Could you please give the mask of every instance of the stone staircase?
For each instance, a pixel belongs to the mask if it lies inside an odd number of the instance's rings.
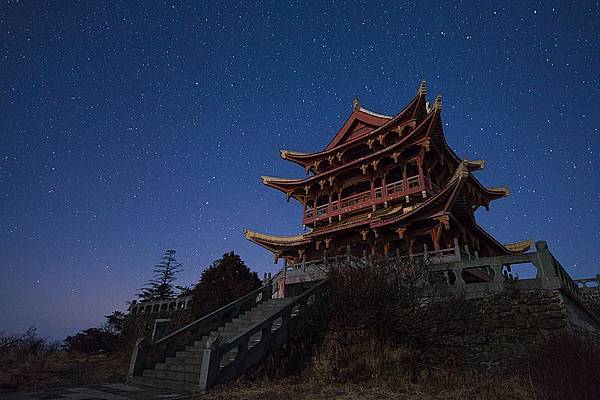
[[[175,352],[174,356],[165,357],[164,362],[154,364],[153,368],[144,369],[141,376],[129,376],[129,382],[149,386],[183,390],[196,391],[201,390],[200,384],[203,358],[208,343],[219,343],[235,338],[244,333],[250,328],[258,324],[267,318],[273,316],[293,302],[295,298],[283,298],[266,300],[247,311],[242,313],[237,317],[213,330],[207,335],[202,336],[200,340],[195,340],[184,348]],[[232,362],[237,357],[237,347],[223,355],[220,364],[221,368]],[[255,335],[249,339],[248,347],[250,348],[261,341],[260,335]],[[271,328],[275,332],[281,325],[281,317],[279,321],[275,320]]]

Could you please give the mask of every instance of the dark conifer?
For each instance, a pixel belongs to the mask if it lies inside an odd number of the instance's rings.
[[[142,292],[137,295],[142,301],[157,300],[161,300],[176,297],[177,293],[173,284],[176,278],[176,274],[182,271],[182,264],[177,262],[175,258],[176,250],[166,250],[162,260],[154,269],[154,278],[142,289]]]

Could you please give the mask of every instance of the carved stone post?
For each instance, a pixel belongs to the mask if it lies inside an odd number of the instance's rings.
[[[202,391],[204,392],[216,383],[218,373],[220,369],[221,355],[218,350],[219,338],[209,338],[209,339],[203,352],[202,362],[200,374],[199,385]]]
[[[129,376],[141,376],[145,368],[147,351],[146,346],[147,342],[147,338],[138,338],[135,343],[134,350],[131,357],[130,362],[129,373],[128,371]]]
[[[461,260],[461,257],[459,243],[457,238],[455,238],[453,239],[455,255],[457,256],[458,260]]]
[[[546,241],[539,241],[535,243],[537,260],[538,274],[537,278],[541,281],[543,288],[560,288],[561,284],[558,275],[555,270],[553,257],[550,253]]]

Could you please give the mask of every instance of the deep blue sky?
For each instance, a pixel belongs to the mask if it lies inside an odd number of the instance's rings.
[[[244,227],[272,233],[289,234],[300,232],[301,206],[260,183],[259,175],[302,177],[304,170],[279,158],[279,148],[306,151],[322,150],[347,117],[355,94],[364,107],[386,114],[396,114],[413,97],[420,79],[427,80],[430,100],[437,92],[445,95],[443,116],[448,142],[461,157],[487,160],[487,169],[477,174],[487,186],[510,186],[511,196],[493,203],[490,212],[478,212],[480,223],[502,241],[543,239],[575,278],[600,273],[600,134],[599,130],[600,10],[598,3],[557,1],[523,2],[493,5],[489,2],[418,2],[414,3],[338,2],[256,2],[210,4],[170,2],[83,2],[3,1],[0,12],[0,330],[21,331],[30,325],[38,326],[42,335],[58,338],[101,322],[103,315],[126,306],[167,247],[175,249],[185,268],[180,284],[196,282],[202,269],[225,252],[235,249],[254,271],[276,271],[270,254],[242,238]]]

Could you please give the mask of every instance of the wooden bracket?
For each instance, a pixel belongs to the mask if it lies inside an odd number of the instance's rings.
[[[397,229],[396,230],[397,234],[398,232],[399,239],[403,239],[407,228],[401,227]]]
[[[450,228],[449,220],[449,216],[446,214],[443,215],[435,218],[435,220],[439,221],[444,226],[445,230],[449,230]]]

